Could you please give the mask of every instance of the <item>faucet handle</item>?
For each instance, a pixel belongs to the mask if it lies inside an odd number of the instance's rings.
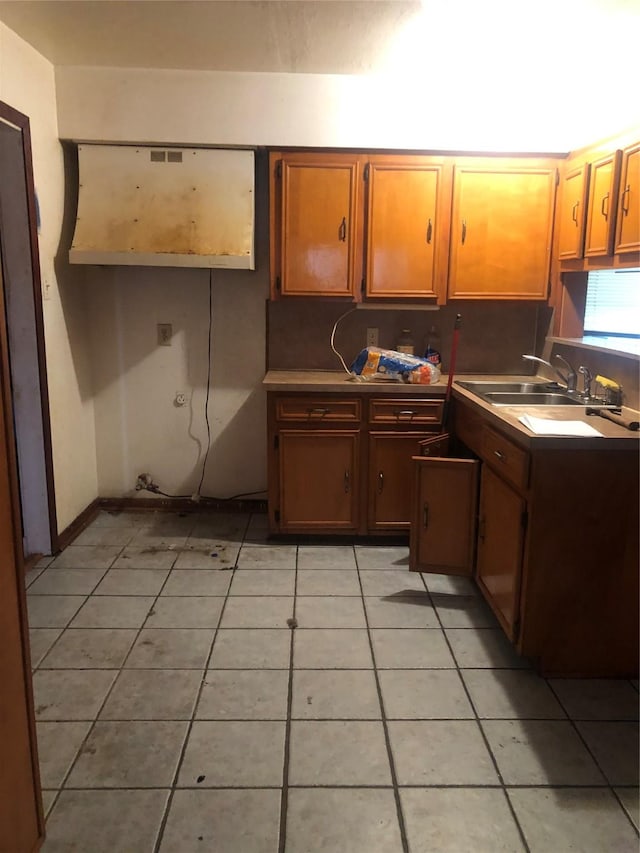
[[[591,397],[591,385],[594,377],[588,367],[580,365],[578,369],[578,373],[582,374],[584,378],[583,393],[584,398],[588,401]]]

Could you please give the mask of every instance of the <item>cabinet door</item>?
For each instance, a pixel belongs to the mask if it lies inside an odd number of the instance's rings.
[[[439,291],[440,273],[437,265],[443,253],[446,262],[446,247],[441,247],[443,236],[440,220],[440,206],[442,202],[443,167],[439,165],[427,165],[371,162],[368,167],[367,254],[365,276],[367,297],[436,297]]]
[[[558,256],[561,260],[582,258],[583,254],[586,213],[586,206],[589,172],[589,164],[585,164],[581,167],[570,171],[565,175],[562,184],[562,192],[558,220],[559,233]]]
[[[410,540],[410,570],[415,571],[471,576],[473,566],[476,517],[478,462],[473,460],[427,458],[418,458],[414,461],[414,476],[413,509]]]
[[[615,248],[615,254],[636,251],[640,251],[640,143],[623,150],[623,154],[617,220],[617,232]]]
[[[617,193],[621,152],[616,152],[592,163],[587,214],[587,223],[585,245],[585,257],[608,255],[612,253],[613,246]]]
[[[454,171],[454,198],[452,220],[449,296],[453,298],[487,299],[546,299],[548,290],[556,176],[556,168],[523,168],[457,167]]]
[[[518,610],[524,535],[525,501],[485,464],[482,471],[479,517],[477,566],[477,580],[500,622],[510,638],[515,639]]]
[[[281,197],[280,294],[305,296],[322,295],[354,297],[354,266],[358,226],[357,217],[357,196],[359,165],[356,160],[284,157],[281,166],[282,193]]]
[[[359,431],[280,430],[279,437],[280,531],[285,532],[300,530],[356,530],[358,526],[358,503],[359,499],[358,476]]]
[[[369,480],[368,525],[370,530],[399,529],[409,529],[412,513],[412,498],[411,493],[413,469],[412,458],[420,453],[421,442],[425,434],[369,433],[369,463],[368,468]]]

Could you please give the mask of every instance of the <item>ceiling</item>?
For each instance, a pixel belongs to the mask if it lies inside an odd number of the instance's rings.
[[[562,80],[570,72],[571,86],[579,86],[584,74],[615,74],[616,64],[634,53],[632,36],[640,34],[640,3],[636,0],[544,0],[519,4],[515,0],[294,0],[130,0],[6,0],[0,3],[0,19],[55,65],[74,65],[233,71],[356,74],[393,70],[393,63],[404,62],[408,51],[419,53],[422,64],[433,54],[438,57],[436,70],[444,77],[471,52],[480,72],[484,62],[495,63],[503,54],[512,75],[520,66],[534,62],[540,70],[559,68]],[[440,64],[443,56],[452,64],[450,70]]]
[[[359,74],[375,71],[383,60],[389,36],[409,25],[412,18],[423,9],[420,0],[275,0],[266,3],[249,0],[160,0],[135,0],[129,3],[118,0],[32,0],[0,1],[0,19],[55,65],[75,65],[232,71]]]

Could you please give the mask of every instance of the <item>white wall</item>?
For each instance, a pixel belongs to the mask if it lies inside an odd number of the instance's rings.
[[[93,402],[90,380],[87,341],[86,306],[83,291],[74,272],[55,266],[62,225],[65,184],[62,149],[58,139],[54,70],[51,64],[6,26],[0,23],[0,99],[29,117],[32,143],[34,176],[42,223],[39,242],[44,301],[44,318],[58,529],[63,531],[97,495],[97,477]]]
[[[150,497],[149,493],[133,491],[138,473],[149,473],[165,493],[191,496],[199,485],[207,442],[205,411],[207,374],[209,295],[209,270],[122,267],[87,269],[94,376],[99,489],[101,497]],[[264,375],[266,286],[263,276],[249,272],[214,270],[212,274],[212,369],[209,408],[211,443],[201,494],[220,498],[266,489],[265,444],[266,406],[260,383]],[[157,323],[172,323],[172,346],[157,346]],[[174,403],[177,392],[187,394],[187,405],[179,408]]]
[[[599,63],[579,63],[580,82],[578,86],[573,55],[569,67],[556,70],[542,58],[529,66],[505,70],[495,58],[484,55],[474,64],[473,57],[484,45],[471,34],[468,54],[447,55],[423,82],[418,73],[366,75],[246,73],[81,67],[56,68],[60,136],[78,141],[150,142],[182,144],[347,147],[525,152],[567,152],[637,124],[640,115],[635,68],[629,68],[633,54],[611,75],[603,74]],[[421,54],[427,57],[436,45],[432,30]],[[524,44],[511,46],[516,55]],[[537,54],[541,44],[533,42]]]

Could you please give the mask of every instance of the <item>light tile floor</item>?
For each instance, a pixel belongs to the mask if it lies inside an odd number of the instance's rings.
[[[405,546],[277,544],[268,541],[265,516],[103,513],[56,559],[43,560],[27,577],[39,750],[48,834],[43,853],[435,853],[496,853],[500,851],[624,853],[638,850],[638,684],[634,681],[541,679],[515,654],[473,584],[467,580],[408,573]]]

